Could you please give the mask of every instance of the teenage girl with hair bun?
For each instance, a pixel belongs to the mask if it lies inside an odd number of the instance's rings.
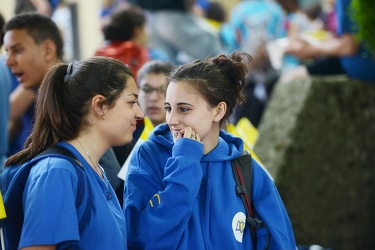
[[[131,159],[124,192],[124,210],[126,219],[129,245],[129,249],[254,249],[249,227],[246,223],[245,209],[241,200],[236,194],[235,189],[236,185],[230,161],[240,156],[243,150],[243,140],[235,137],[221,129],[232,113],[235,106],[244,100],[242,92],[251,57],[245,53],[234,53],[230,56],[220,55],[203,61],[197,60],[178,67],[169,76],[165,102],[167,124],[161,124],[154,129],[147,140],[136,149]],[[270,249],[296,249],[295,241],[290,220],[274,183],[265,170],[253,158],[252,163],[253,168],[252,199],[260,218],[269,228],[257,228],[257,249],[264,249],[268,234],[270,238],[269,244]]]

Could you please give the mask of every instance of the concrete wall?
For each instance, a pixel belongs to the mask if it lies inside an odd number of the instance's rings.
[[[375,139],[375,85],[351,80],[341,76],[321,78],[308,78],[302,81],[298,81],[277,85],[259,127],[259,136],[254,150],[273,176],[291,219],[298,244],[318,244],[340,250],[351,249],[375,249],[375,242],[373,238],[375,231]]]

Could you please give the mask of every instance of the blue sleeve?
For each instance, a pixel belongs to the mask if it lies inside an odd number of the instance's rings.
[[[49,168],[56,163],[56,158],[46,158],[46,160],[42,160],[35,165],[31,170],[29,177],[26,184],[23,196],[24,212],[24,221],[19,248],[35,245],[56,244],[66,244],[67,242],[79,240],[79,234],[77,214],[75,206],[75,200],[77,189],[78,177],[72,165],[71,169],[53,168]],[[64,164],[71,164],[70,161],[59,159]]]
[[[176,141],[172,151],[172,156],[170,156],[170,149],[159,148],[153,144],[154,147],[149,147],[153,142],[148,141],[137,148],[132,157],[126,182],[124,196],[124,209],[127,226],[129,244],[130,248],[143,249],[149,248],[156,249],[176,249],[184,232],[190,218],[193,209],[193,205],[196,201],[202,178],[202,171],[200,165],[200,160],[203,154],[203,144],[189,139],[182,138]]]
[[[356,32],[355,27],[355,25],[350,17],[351,13],[350,12],[350,8],[351,0],[336,0],[336,7],[337,29],[337,35],[341,36],[342,34],[347,33],[354,33]]]
[[[56,10],[59,5],[61,1],[59,0],[51,0],[49,1],[51,8],[52,12]]]
[[[261,220],[264,221],[268,228],[270,235],[270,249],[296,249],[296,244],[291,223],[286,210],[276,187],[274,183],[266,171],[253,159],[253,186],[252,195],[255,208]],[[258,241],[257,248],[260,249],[265,246],[267,235],[267,228],[264,227],[257,230]]]

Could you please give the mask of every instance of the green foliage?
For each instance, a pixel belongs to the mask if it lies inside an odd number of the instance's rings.
[[[351,15],[358,29],[358,33],[356,34],[356,38],[363,43],[365,47],[369,50],[372,55],[375,56],[375,0],[351,0],[351,8],[352,12]]]

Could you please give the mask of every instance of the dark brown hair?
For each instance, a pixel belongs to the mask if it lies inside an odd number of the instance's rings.
[[[135,28],[140,28],[144,27],[146,23],[146,19],[142,9],[133,6],[131,7],[121,8],[116,11],[111,15],[109,23],[103,27],[103,32],[105,40],[112,41],[110,42],[119,41],[130,41],[132,38],[133,40]]]
[[[168,78],[168,83],[172,81],[184,81],[190,83],[213,108],[221,102],[225,102],[227,105],[227,111],[221,122],[221,124],[228,119],[233,112],[235,106],[242,103],[245,99],[245,98],[242,92],[245,82],[245,77],[248,71],[251,58],[249,54],[242,52],[234,52],[229,56],[223,55],[219,55],[215,57],[204,60],[197,60],[187,64],[180,66],[173,71]]]
[[[3,40],[4,36],[3,27],[5,23],[5,20],[1,13],[0,14],[0,48],[1,48],[3,44]]]
[[[14,30],[18,30],[22,29],[26,30],[27,34],[33,39],[36,44],[40,44],[48,39],[52,40],[56,46],[56,55],[58,59],[63,60],[63,40],[59,29],[54,21],[49,17],[45,15],[34,12],[31,13],[23,13],[15,16],[10,19],[4,26],[3,30],[5,35],[6,31]]]
[[[172,63],[160,60],[152,60],[150,61],[145,63],[139,70],[137,74],[137,79],[138,83],[149,74],[163,74],[167,76],[169,75],[174,68],[175,67]]]
[[[94,96],[98,94],[105,96],[104,104],[112,107],[123,91],[127,86],[127,80],[134,75],[128,66],[117,60],[106,57],[92,57],[72,65],[72,70],[67,75],[68,64],[61,63],[51,68],[46,75],[38,92],[35,110],[35,124],[31,133],[25,143],[25,148],[21,151],[11,157],[6,161],[5,166],[16,164],[21,164],[34,157],[45,149],[54,145],[61,141],[71,140],[77,137],[80,131],[85,130],[90,125],[86,119],[91,101]]]

